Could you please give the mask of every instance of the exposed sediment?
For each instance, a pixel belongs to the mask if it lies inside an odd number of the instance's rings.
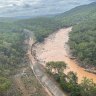
[[[31,48],[34,43],[34,41],[31,37],[29,40],[29,46],[28,55],[30,62],[30,67],[32,68],[33,72],[38,80],[48,93],[50,96],[67,96],[56,84],[46,73],[43,69],[42,65],[41,65],[33,54],[32,55],[33,51],[32,53],[31,50],[33,48]]]
[[[57,32],[50,35],[48,35],[50,36],[46,38],[43,43],[39,43],[35,44],[35,48],[34,49],[36,52],[36,56],[39,61],[40,61],[43,66],[47,65],[46,64],[46,62],[55,61],[64,61],[67,65],[68,66],[66,70],[66,72],[72,71],[77,73],[78,79],[79,84],[83,78],[84,77],[86,77],[90,79],[94,79],[93,80],[96,84],[96,74],[94,74],[90,72],[85,71],[85,69],[79,66],[78,62],[75,59],[75,58],[70,55],[70,49],[67,43],[69,39],[69,33],[71,32],[72,28],[73,27],[68,27],[70,28],[66,28],[58,30]]]

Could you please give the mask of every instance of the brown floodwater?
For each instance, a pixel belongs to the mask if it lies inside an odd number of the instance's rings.
[[[71,32],[72,28],[72,27],[68,28],[61,29],[58,31],[50,35],[45,39],[43,43],[40,43],[36,44],[35,51],[36,49],[36,55],[38,59],[41,63],[42,64],[45,66],[46,62],[53,61],[64,61],[67,65],[66,73],[67,72],[72,71],[77,73],[78,79],[79,79],[78,82],[80,83],[84,76],[85,77],[86,77],[90,79],[94,79],[93,80],[96,84],[96,75],[85,71],[84,68],[83,68],[79,66],[78,65],[77,61],[70,58],[70,49],[68,45],[67,44],[67,43],[69,39],[69,32]]]

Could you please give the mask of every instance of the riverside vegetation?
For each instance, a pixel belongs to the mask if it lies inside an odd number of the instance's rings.
[[[96,85],[93,81],[86,78],[87,77],[83,78],[83,79],[81,83],[79,85],[78,82],[78,78],[76,74],[77,73],[75,73],[71,71],[66,74],[65,74],[64,70],[68,67],[67,66],[64,62],[59,62],[61,61],[57,62],[48,62],[46,65],[47,71],[53,78],[54,76],[54,78],[60,85],[62,89],[63,90],[71,94],[68,95],[71,96],[95,96],[96,94]]]
[[[47,93],[45,92],[43,87],[39,84],[38,80],[36,80],[36,78],[33,73],[32,70],[31,71],[29,67],[28,69],[28,63],[29,65],[28,59],[26,55],[27,51],[27,46],[24,41],[28,39],[29,39],[29,34],[26,34],[26,30],[25,32],[24,29],[20,27],[13,22],[13,20],[9,21],[9,19],[4,20],[6,21],[2,21],[1,19],[0,26],[0,96],[21,96],[26,94],[22,94],[21,90],[26,91],[23,93],[29,93],[25,96],[36,96],[39,94],[41,96],[47,96]],[[26,76],[24,75],[21,74],[26,74]],[[21,86],[19,89],[19,85]],[[31,83],[35,82],[34,83],[34,84]]]
[[[92,4],[81,6],[75,8],[69,11],[59,15],[51,17],[41,17],[32,19],[20,20],[16,20],[11,22],[7,21],[1,21],[0,24],[0,94],[6,96],[6,91],[8,95],[8,90],[11,88],[12,91],[12,82],[9,77],[12,75],[15,69],[21,66],[21,62],[24,62],[23,59],[26,52],[23,47],[24,47],[24,44],[23,43],[26,37],[23,31],[24,27],[26,29],[32,30],[35,34],[37,41],[41,42],[46,37],[53,32],[61,28],[66,27],[73,26],[73,32],[70,33],[70,37],[69,44],[72,51],[73,56],[74,56],[80,61],[80,65],[84,67],[89,68],[93,67],[96,68],[96,43],[96,18],[96,3],[92,3]],[[59,79],[60,84],[62,85],[63,89],[65,89],[69,92],[74,93],[74,91],[77,92],[75,95],[72,94],[72,96],[78,96],[80,95],[77,90],[83,89],[82,94],[82,96],[86,96],[84,95],[87,94],[87,96],[95,96],[94,94],[96,91],[96,83],[95,85],[92,81],[85,78],[80,85],[77,84],[77,83],[75,80],[73,84],[73,80],[72,83],[69,78],[68,83],[65,78],[66,77],[65,74],[61,75],[61,72],[59,77],[58,74],[56,75]],[[71,71],[71,76],[76,76],[72,73]],[[67,87],[69,88],[64,88],[64,86]],[[11,93],[12,94],[16,93],[15,92]],[[80,86],[80,89],[77,87]],[[68,87],[73,87],[71,88]]]

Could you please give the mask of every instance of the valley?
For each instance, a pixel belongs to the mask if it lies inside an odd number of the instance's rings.
[[[9,2],[10,0],[7,3],[8,3],[10,8],[6,7],[6,3],[4,3],[5,1],[0,5],[4,4],[6,12],[5,11],[3,15],[6,17],[0,17],[0,96],[96,96],[96,2],[89,4],[89,2],[85,2],[86,4],[88,3],[88,5],[82,5],[81,3],[81,7],[73,4],[78,4],[72,0],[72,3],[66,1],[72,10],[67,11],[68,9],[65,5],[67,12],[55,15],[42,16],[31,17],[30,16],[34,15],[34,9],[32,12],[32,7],[22,1],[22,4],[18,6],[19,2],[19,0],[17,5],[15,4],[14,6],[15,1]],[[60,3],[59,7],[60,7],[61,12],[65,10],[63,9],[64,6]],[[17,11],[15,12],[12,8],[9,3],[11,3]],[[26,15],[25,16],[25,11],[22,10],[28,8]],[[13,17],[13,18],[9,17],[9,11]],[[53,3],[52,6],[50,1],[48,5],[49,7],[51,4],[52,8],[53,8]],[[45,8],[43,11],[46,10],[46,12],[43,12],[45,15],[47,11]],[[70,5],[78,6],[74,8]],[[57,1],[53,0],[54,1],[57,6]],[[9,9],[8,13],[5,13],[7,12],[7,8]],[[56,14],[58,8],[56,8],[56,12],[54,11]],[[51,11],[50,8],[48,7],[48,10]],[[20,12],[20,15],[16,13]],[[45,6],[47,3],[44,2]],[[2,9],[1,13],[4,11]],[[20,11],[18,11],[19,9],[20,7]],[[43,2],[43,0],[40,1]],[[39,5],[42,6],[42,4]],[[62,8],[60,5],[62,5]],[[88,1],[90,0],[85,0]],[[55,5],[54,8],[56,7]],[[31,12],[33,13],[32,15]],[[24,16],[21,15],[23,14]]]
[[[46,66],[46,63],[52,61],[63,61],[67,64],[67,68],[65,72],[73,71],[73,72],[77,73],[78,79],[79,81],[78,82],[80,83],[84,76],[85,77],[86,77],[90,79],[94,79],[93,80],[96,84],[96,75],[85,71],[84,68],[83,68],[79,66],[77,61],[75,60],[77,59],[72,59],[72,56],[70,54],[71,51],[68,44],[67,45],[69,38],[69,34],[72,30],[72,27],[68,28],[61,29],[58,31],[50,35],[46,38],[45,37],[45,41],[41,43],[37,43],[35,46],[34,50],[36,51],[36,56],[38,60],[43,66]]]

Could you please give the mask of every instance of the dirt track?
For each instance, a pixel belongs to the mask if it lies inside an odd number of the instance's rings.
[[[62,90],[56,85],[54,81],[52,81],[48,75],[43,71],[45,70],[42,70],[42,66],[43,65],[39,64],[39,62],[35,60],[33,55],[31,53],[31,47],[34,42],[33,39],[30,38],[29,41],[29,45],[28,56],[30,60],[30,65],[36,77],[41,84],[45,89],[50,96],[68,96],[62,92],[64,91],[60,91]]]

